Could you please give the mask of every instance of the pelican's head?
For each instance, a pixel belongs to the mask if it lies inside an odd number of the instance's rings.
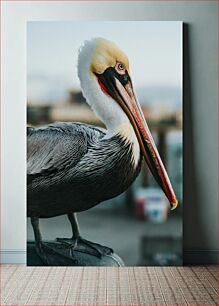
[[[97,114],[105,123],[107,127],[111,127],[120,124],[118,121],[127,120],[131,123],[137,138],[143,155],[154,177],[163,190],[170,202],[172,209],[176,208],[178,203],[167,174],[156,147],[133,88],[130,73],[128,56],[113,43],[103,38],[96,38],[90,41],[86,41],[79,53],[78,66],[78,75],[80,80],[83,93],[88,102]]]
[[[121,50],[113,43],[105,39],[101,38],[97,38],[95,41],[95,49],[92,55],[91,66],[90,65],[91,73],[92,73],[100,75],[104,73],[106,69],[110,68],[117,69],[119,73],[120,71],[118,65],[118,64],[122,64],[121,70],[129,70],[129,63],[127,55]]]

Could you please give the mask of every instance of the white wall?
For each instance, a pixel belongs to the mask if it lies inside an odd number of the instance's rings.
[[[26,21],[31,20],[181,20],[188,24],[188,31],[185,38],[185,74],[184,83],[185,87],[184,96],[185,100],[184,117],[185,130],[184,137],[185,158],[184,163],[185,168],[184,195],[184,249],[196,252],[203,250],[215,251],[217,247],[217,194],[217,99],[217,1],[168,1],[110,2],[33,2],[26,1],[22,2],[4,1],[2,5],[2,68],[3,75],[2,82],[2,186],[1,223],[1,250],[3,262],[25,262],[26,227],[25,170],[26,86]]]

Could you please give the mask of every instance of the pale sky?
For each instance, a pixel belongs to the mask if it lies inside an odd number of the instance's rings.
[[[153,86],[171,87],[182,88],[182,22],[137,22],[133,21],[127,22],[104,22],[100,21],[96,22],[80,22],[28,22],[27,31],[27,84],[28,98],[34,100],[40,99],[44,101],[63,99],[68,89],[80,87],[76,68],[78,51],[83,41],[95,37],[103,37],[114,42],[128,55],[130,63],[132,79],[137,91],[141,88]]]

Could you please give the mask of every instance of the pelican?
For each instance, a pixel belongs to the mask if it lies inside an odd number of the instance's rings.
[[[60,122],[51,124],[45,127],[27,129],[27,216],[31,218],[38,253],[43,257],[42,244],[42,238],[39,226],[39,218],[49,218],[62,215],[67,215],[72,226],[72,236],[71,240],[73,249],[77,247],[77,243],[81,242],[96,250],[99,256],[113,250],[86,240],[81,237],[77,220],[76,213],[87,210],[104,201],[115,197],[123,192],[133,183],[140,171],[142,159],[144,158],[157,183],[162,189],[169,201],[172,209],[176,208],[178,203],[169,179],[156,147],[133,88],[130,75],[129,60],[125,53],[112,42],[102,38],[95,38],[89,41],[85,41],[79,51],[78,60],[78,74],[83,94],[91,108],[105,125],[106,129],[82,123],[70,122]],[[59,240],[64,242],[69,240],[64,238]]]

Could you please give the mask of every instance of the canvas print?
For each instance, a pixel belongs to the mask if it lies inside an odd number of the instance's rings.
[[[63,22],[28,22],[27,27],[27,266],[125,266],[182,265],[182,208],[183,204],[182,187],[182,22]]]

